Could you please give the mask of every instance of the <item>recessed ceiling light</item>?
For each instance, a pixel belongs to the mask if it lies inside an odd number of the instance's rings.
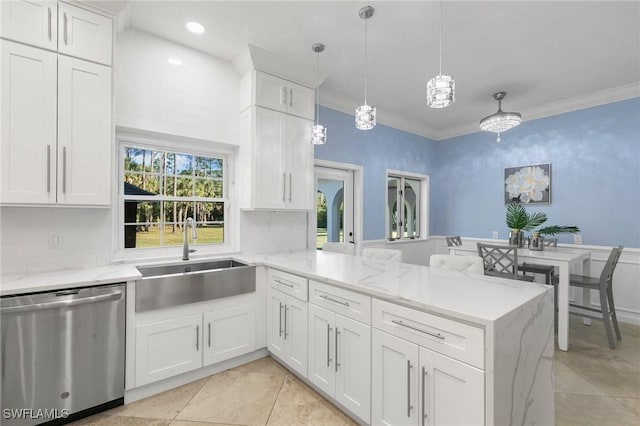
[[[169,57],[167,61],[168,61],[169,64],[176,66],[182,65],[182,61],[178,59]]]
[[[199,23],[194,21],[191,21],[186,23],[186,28],[191,32],[195,34],[202,34],[205,30],[204,26],[203,25]]]

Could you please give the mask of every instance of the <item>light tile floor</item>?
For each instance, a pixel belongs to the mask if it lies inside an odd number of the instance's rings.
[[[241,425],[350,425],[356,424],[325,399],[294,376],[271,358],[267,357],[151,397],[78,421],[73,425],[155,425],[186,426]],[[602,323],[596,320],[591,327],[584,326],[580,318],[571,318],[570,349],[567,353],[558,351],[555,355],[556,393],[556,425],[605,426],[640,425],[640,325],[621,324],[623,339],[615,351],[608,348]]]

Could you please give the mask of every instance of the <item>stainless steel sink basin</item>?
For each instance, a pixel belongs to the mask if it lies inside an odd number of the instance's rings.
[[[137,268],[143,277],[135,282],[135,302],[136,312],[141,312],[232,296],[255,292],[255,266],[251,266],[232,260],[217,260],[197,263],[162,265]]]

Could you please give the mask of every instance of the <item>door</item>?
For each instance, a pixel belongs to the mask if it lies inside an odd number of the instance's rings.
[[[397,425],[418,425],[419,421],[417,413],[419,409],[418,404],[418,384],[419,346],[381,331],[373,329],[372,338],[372,424]]]
[[[308,304],[293,297],[286,296],[287,304],[285,308],[285,322],[284,326],[287,349],[287,354],[286,361],[289,366],[306,378],[307,376],[307,363],[308,343],[307,328],[308,312],[307,308]]]
[[[201,350],[202,346],[202,313],[188,316],[136,326],[136,386],[140,386],[196,369],[202,366]]]
[[[335,318],[336,314],[313,304],[309,304],[309,333],[308,342],[309,346],[308,353],[308,379],[319,388],[328,394],[333,396],[335,391]],[[369,371],[366,376],[370,375]]]
[[[311,121],[292,116],[286,116],[286,153],[287,173],[286,177],[287,195],[287,206],[291,209],[302,209],[311,210],[313,207],[313,146],[310,141],[310,130],[313,123]]]
[[[286,350],[284,334],[284,310],[286,305],[285,294],[270,287],[268,290],[268,316],[267,320],[268,334],[268,347],[269,351],[284,361],[286,357]]]
[[[64,3],[59,3],[58,16],[58,52],[71,56],[111,66],[112,61],[113,27],[113,19]]]
[[[236,306],[205,313],[203,327],[203,345],[204,349],[203,356],[203,365],[208,365],[248,353],[254,350],[255,342],[255,306],[252,304],[244,304],[246,305]]]
[[[335,342],[335,399],[355,414],[366,423],[370,423],[371,391],[371,327],[362,323],[345,317],[336,313],[335,328],[336,333]]]
[[[255,103],[260,106],[282,112],[286,112],[286,103],[287,95],[286,82],[279,78],[256,70],[256,96]]]
[[[2,130],[1,151],[2,178],[1,203],[56,203],[56,119],[57,54],[0,39],[2,63],[1,76]],[[3,2],[3,13],[7,2]]]
[[[286,173],[286,115],[281,113],[261,108],[255,108],[255,126],[254,165],[254,207],[259,208],[268,208],[281,209],[285,207],[287,196],[287,189],[288,177]]]
[[[316,166],[315,170],[316,200],[316,248],[321,250],[323,242],[343,242],[354,243],[354,172],[350,170]]]
[[[111,68],[60,55],[58,59],[58,174],[58,204],[109,205],[111,201],[111,162],[112,150],[111,101]]]
[[[422,392],[421,401],[424,406],[421,412],[425,425],[484,425],[484,375],[483,371],[453,359],[424,348],[420,348],[420,374],[424,383],[421,387]]]
[[[6,38],[39,47],[55,51],[57,48],[57,5],[56,1],[18,0],[0,1],[0,12],[2,25],[0,27],[0,35]]]
[[[313,89],[293,83],[288,82],[288,98],[287,113],[311,120],[314,120],[315,116],[315,93]]]

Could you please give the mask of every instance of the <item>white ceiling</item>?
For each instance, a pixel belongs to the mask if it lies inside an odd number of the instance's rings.
[[[640,1],[502,1],[444,1],[443,72],[456,78],[456,102],[446,109],[430,109],[425,106],[425,82],[438,73],[438,61],[440,1],[428,1],[131,1],[112,4],[132,27],[232,61],[250,44],[315,70],[316,57],[310,46],[319,41],[327,46],[320,58],[321,74],[327,77],[321,87],[321,104],[350,113],[364,100],[364,21],[357,15],[360,8],[368,4],[375,8],[375,15],[368,21],[369,50],[368,103],[377,107],[379,122],[435,139],[441,139],[477,131],[478,120],[498,109],[492,93],[503,90],[509,93],[503,103],[503,110],[521,112],[526,120],[624,99],[640,95]],[[206,33],[198,36],[186,31],[184,23],[194,19],[206,26]]]

